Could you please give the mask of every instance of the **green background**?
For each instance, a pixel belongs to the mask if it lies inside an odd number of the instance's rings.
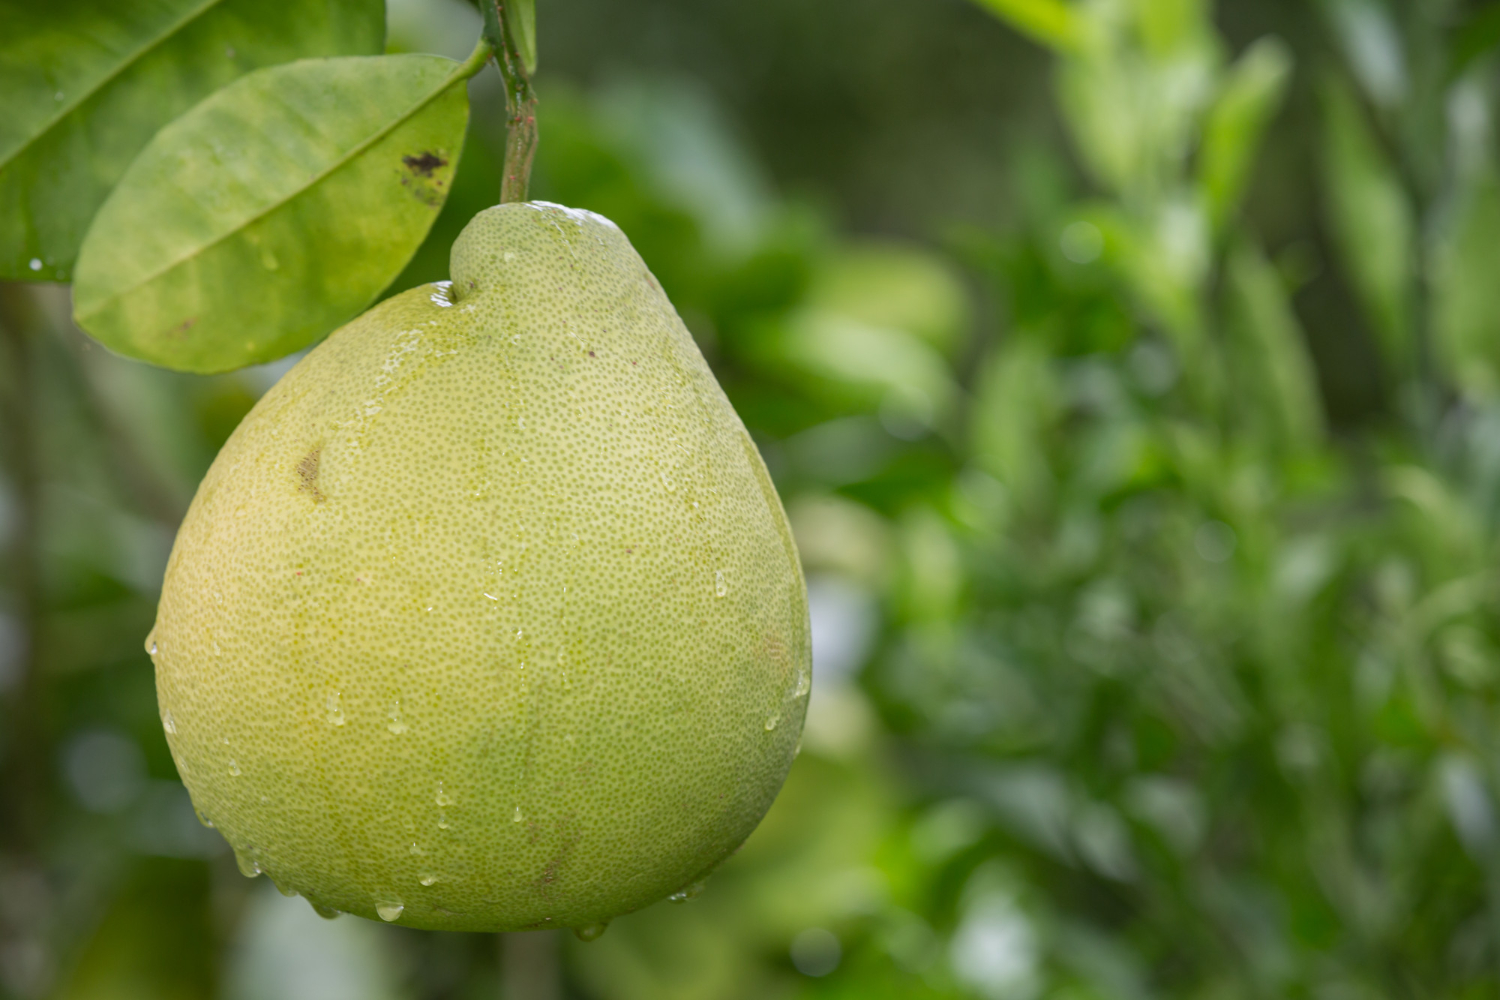
[[[195,820],[161,736],[144,637],[173,530],[215,450],[284,365],[200,379],[114,358],[71,327],[66,286],[0,284],[0,996],[23,998],[592,998],[971,997],[986,1000],[1489,997],[1500,994],[1500,576],[1500,168],[1495,126],[1500,6],[1451,0],[1089,0],[770,0],[757,4],[544,0],[539,14],[541,135],[533,195],[606,213],[625,229],[672,297],[764,452],[794,522],[811,585],[816,677],[803,753],[767,821],[697,900],[620,918],[600,940],[427,934],[345,918],[330,922],[238,873],[224,844]],[[504,122],[497,75],[473,80],[470,134],[447,207],[393,291],[446,276],[447,247],[469,216],[495,199]],[[388,47],[464,58],[478,33],[478,14],[458,0],[391,0]]]

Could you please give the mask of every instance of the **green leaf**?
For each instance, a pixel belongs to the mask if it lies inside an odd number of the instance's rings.
[[[1228,284],[1237,338],[1235,358],[1238,403],[1245,405],[1250,417],[1266,425],[1263,429],[1289,452],[1308,451],[1323,441],[1324,421],[1313,361],[1280,275],[1254,244],[1242,243],[1234,247],[1228,261]]]
[[[1003,484],[1021,507],[1029,511],[1044,509],[1057,490],[1048,448],[1054,426],[1065,408],[1061,389],[1046,350],[1033,339],[1017,337],[992,355],[985,364],[977,387],[971,415],[972,452],[981,467]]]
[[[1500,246],[1494,235],[1500,228],[1500,172],[1488,161],[1461,179],[1435,242],[1432,279],[1432,325],[1438,352],[1450,376],[1472,396],[1493,398],[1500,395],[1500,284],[1495,279],[1500,272]]]
[[[221,86],[254,69],[310,56],[376,54],[383,48],[384,7],[380,0],[76,0],[0,4],[0,94],[5,94],[0,123],[0,279],[68,280],[89,221],[126,168],[159,128]]]
[[[976,0],[977,3],[1011,25],[1014,29],[1038,42],[1060,51],[1075,52],[1084,47],[1085,30],[1083,20],[1071,5],[1060,0]]]
[[[1413,252],[1416,228],[1411,208],[1398,175],[1372,132],[1363,108],[1347,84],[1331,76],[1323,90],[1325,123],[1321,161],[1329,222],[1347,274],[1381,343],[1386,361],[1399,372],[1405,372],[1412,360],[1410,309],[1413,291]]]
[[[271,360],[305,347],[365,308],[405,265],[439,213],[461,151],[467,120],[466,68],[440,56],[401,55],[304,61],[252,73],[218,92],[160,132],[135,161],[96,217],[81,250],[74,296],[75,317],[80,326],[118,353],[181,370],[213,373]]]
[[[1221,229],[1237,209],[1243,196],[1254,160],[1266,128],[1280,107],[1290,76],[1292,61],[1288,47],[1279,38],[1267,37],[1255,42],[1235,64],[1227,75],[1220,93],[1209,113],[1199,157],[1199,185],[1215,229]]]
[[[521,56],[528,75],[535,74],[537,66],[536,26],[535,21],[535,0],[510,0],[509,12],[511,16],[510,27],[514,44]]]
[[[1453,34],[1450,49],[1449,65],[1446,76],[1449,81],[1455,80],[1464,74],[1472,64],[1500,45],[1500,5],[1492,4],[1474,13],[1465,24]]]

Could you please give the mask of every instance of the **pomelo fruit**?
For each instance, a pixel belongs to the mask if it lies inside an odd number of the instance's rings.
[[[387,300],[331,335],[266,394],[225,445],[199,489],[174,545],[148,650],[154,659],[163,727],[196,809],[228,838],[247,873],[262,872],[316,906],[424,928],[487,931],[567,926],[595,933],[607,920],[693,886],[742,843],[772,803],[796,752],[811,680],[806,592],[788,523],[760,456],[672,306],[622,232],[602,216],[540,202],[499,205],[476,216],[453,246],[450,283],[421,286]]]

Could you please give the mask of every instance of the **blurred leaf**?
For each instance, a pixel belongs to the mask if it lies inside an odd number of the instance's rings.
[[[1014,338],[985,365],[976,393],[971,419],[972,450],[981,465],[1012,493],[1023,507],[1034,511],[1050,497],[1054,484],[1045,444],[1050,426],[1060,413],[1059,390],[1046,353],[1030,340]]]
[[[1387,6],[1377,0],[1321,0],[1322,8],[1328,16],[1337,39],[1342,46],[1354,76],[1367,96],[1378,106],[1392,109],[1406,97],[1408,88],[1407,56],[1400,31]]]
[[[950,412],[957,391],[944,360],[934,348],[902,329],[865,323],[837,312],[809,310],[793,317],[781,346],[781,356],[811,374],[843,383],[863,396],[868,404],[881,406],[883,414],[911,421],[925,428],[934,426]]]
[[[1322,442],[1324,426],[1313,361],[1307,353],[1304,337],[1278,272],[1253,245],[1241,241],[1230,255],[1227,274],[1245,347],[1237,366],[1237,389],[1246,396],[1260,395],[1253,401],[1240,397],[1271,424],[1272,434],[1288,452],[1308,451]]]
[[[707,242],[716,250],[740,258],[763,238],[769,221],[770,185],[741,139],[728,127],[706,91],[687,81],[621,81],[608,86],[592,101],[587,113],[593,129],[608,137],[615,151],[635,168],[654,196],[695,216]]]
[[[349,919],[329,920],[319,917],[305,899],[284,897],[264,878],[253,889],[240,921],[233,950],[225,972],[223,995],[228,1000],[394,1000],[406,994],[396,986],[398,978],[392,950],[400,933],[372,922]]]
[[[1437,239],[1434,253],[1432,287],[1433,333],[1448,375],[1473,394],[1493,398],[1500,390],[1500,280],[1500,246],[1495,237],[1500,230],[1500,175],[1491,163],[1486,163],[1461,183]]]
[[[1167,193],[1199,132],[1199,116],[1213,95],[1220,50],[1201,0],[1153,0],[1144,3],[1101,5],[1090,10],[1099,41],[1065,59],[1058,92],[1074,140],[1098,180],[1116,192],[1128,193],[1135,208],[1148,208],[1150,201]]]
[[[1208,115],[1199,156],[1199,182],[1214,230],[1220,230],[1237,210],[1245,191],[1265,130],[1280,108],[1292,68],[1291,54],[1284,41],[1270,36],[1252,44],[1230,70]]]
[[[1142,46],[1146,54],[1156,60],[1166,61],[1179,57],[1186,51],[1212,39],[1211,5],[1209,0],[1134,0],[1133,7]]]
[[[1451,43],[1447,76],[1449,80],[1457,79],[1476,61],[1500,45],[1500,4],[1490,3],[1475,12],[1465,24],[1455,32]]]
[[[139,862],[88,939],[67,980],[55,995],[58,1000],[199,1000],[214,993],[213,942],[208,869],[200,862],[153,859]]]
[[[202,372],[223,371],[278,358],[310,344],[366,307],[406,264],[442,207],[466,133],[467,94],[454,62],[437,56],[401,56],[307,61],[257,72],[220,91],[159,133],[130,169],[97,217],[81,253],[74,303],[77,322],[112,350],[174,369]]]
[[[1413,276],[1412,259],[1415,224],[1401,181],[1373,134],[1363,109],[1347,85],[1337,78],[1328,77],[1323,86],[1324,129],[1321,156],[1326,213],[1344,267],[1381,342],[1384,358],[1396,371],[1406,371],[1412,356],[1410,309]]]
[[[1064,51],[1076,51],[1084,46],[1085,36],[1084,15],[1080,15],[1075,8],[1064,0],[975,0],[980,4],[1023,34],[1052,48]]]
[[[68,280],[89,222],[127,166],[158,129],[210,93],[250,70],[306,57],[379,53],[384,38],[384,4],[377,0],[93,0],[64,3],[6,3],[0,6],[0,93],[5,93],[5,114],[0,116],[0,279]]]
[[[963,580],[963,563],[957,543],[942,518],[930,508],[923,507],[908,511],[899,526],[899,543],[903,564],[902,601],[908,618],[915,621],[944,623],[953,621],[958,616]]]
[[[968,334],[969,306],[966,290],[942,259],[917,247],[897,243],[866,243],[852,245],[830,255],[808,290],[809,305],[867,323],[902,329],[950,355]]]
[[[1094,217],[1105,236],[1106,257],[1124,275],[1135,297],[1170,336],[1187,370],[1194,379],[1209,377],[1200,367],[1206,346],[1202,284],[1212,265],[1207,219],[1197,201],[1187,197],[1162,199],[1151,205],[1152,215],[1139,219],[1119,212],[1101,211]]]

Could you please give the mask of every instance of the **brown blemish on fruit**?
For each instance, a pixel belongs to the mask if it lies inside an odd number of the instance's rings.
[[[318,485],[318,478],[322,447],[318,445],[311,450],[299,461],[296,470],[299,481],[298,489],[310,494],[317,503],[325,502],[326,497]]]

